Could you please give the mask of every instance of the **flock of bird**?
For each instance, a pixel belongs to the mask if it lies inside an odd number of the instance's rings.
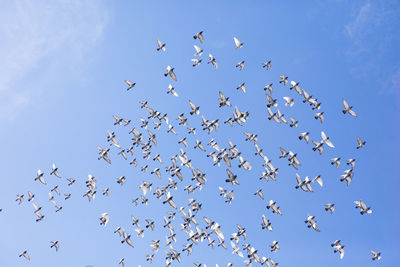
[[[222,125],[219,119],[209,120],[202,115],[200,130],[190,125],[191,117],[200,115],[200,108],[192,100],[188,100],[188,111],[177,116],[177,124],[170,120],[167,114],[157,110],[146,100],[138,102],[142,109],[149,114],[137,120],[140,125],[130,128],[128,133],[132,138],[131,146],[125,147],[121,146],[115,133],[109,130],[107,134],[107,145],[98,147],[98,159],[110,164],[114,159],[112,149],[117,151],[114,156],[127,161],[131,165],[138,168],[143,172],[148,172],[148,160],[159,165],[149,173],[163,184],[154,188],[155,181],[144,181],[138,188],[142,193],[131,201],[134,206],[151,204],[149,193],[153,190],[154,201],[158,199],[160,203],[169,207],[167,214],[158,218],[141,219],[131,216],[131,222],[135,229],[137,239],[130,231],[118,226],[113,233],[119,236],[121,243],[134,248],[147,231],[165,228],[167,233],[164,238],[152,240],[149,251],[145,258],[147,262],[152,262],[158,251],[165,247],[165,266],[170,266],[186,255],[190,255],[198,243],[206,242],[210,248],[219,247],[228,249],[227,238],[233,253],[242,258],[247,267],[257,264],[269,266],[279,266],[277,261],[260,253],[258,249],[246,243],[247,235],[245,226],[237,224],[237,231],[226,237],[221,224],[207,216],[198,216],[204,205],[193,198],[189,198],[187,204],[177,203],[173,196],[179,193],[178,186],[189,194],[200,192],[207,182],[206,174],[192,162],[186,151],[192,148],[210,159],[211,166],[220,166],[224,164],[226,171],[225,181],[229,189],[219,186],[220,197],[229,205],[235,199],[235,192],[243,182],[235,173],[234,166],[250,172],[253,168],[254,163],[247,160],[236,145],[230,140],[226,144],[218,144],[212,137],[206,145],[194,137],[206,131],[210,136],[221,127],[244,125],[250,116],[249,112],[240,109],[231,102],[230,98],[218,91],[218,102],[220,108],[232,109],[232,116],[224,120]],[[258,143],[259,135],[244,131],[244,139],[254,147],[254,154],[261,159],[263,171],[258,179],[268,181],[277,179],[279,170]],[[292,117],[286,118],[278,107],[278,100],[273,97],[273,83],[263,87],[266,94],[266,118],[271,121],[297,128],[300,121]],[[160,131],[165,123],[166,133],[182,137],[177,143],[181,147],[178,153],[171,158],[169,163],[163,156],[151,150],[159,143],[155,131]],[[302,99],[302,104],[307,104],[316,112],[314,119],[324,123],[324,113],[321,109],[321,102],[299,87],[299,82],[289,81],[287,76],[279,75],[279,83],[285,86],[290,83],[289,91],[294,90]],[[305,192],[313,192],[316,184],[322,187],[324,183],[320,174],[313,178],[303,177],[296,173],[294,187]],[[318,151],[321,156],[326,148],[335,148],[330,137],[323,130],[320,134],[321,139],[311,140],[313,151]],[[297,153],[281,147],[281,160],[287,159],[287,164],[297,170],[302,165]],[[90,201],[94,201],[98,190],[96,178],[89,174],[83,194]],[[41,206],[35,203],[35,194],[27,192],[27,201],[32,203],[36,222],[41,222],[46,219]],[[339,178],[349,186],[354,176],[355,159],[348,159],[345,164],[350,167]],[[58,204],[56,199],[61,195],[59,186],[54,186],[49,193],[49,200],[54,206],[55,212],[62,212],[62,206]],[[260,219],[262,229],[273,231],[273,215],[268,218],[263,213]],[[194,45],[195,52],[192,66],[197,68],[202,62],[201,56],[205,53],[198,45]],[[265,208],[277,215],[284,216],[277,201],[269,200]],[[320,232],[315,215],[306,215],[304,221],[307,227]],[[114,126],[130,127],[133,121],[113,114]],[[363,215],[372,214],[372,210],[362,199],[353,202]],[[187,235],[182,250],[177,247],[177,223]],[[336,240],[331,245],[335,252],[343,259],[345,251],[341,240]],[[342,113],[357,117],[353,107],[344,99]],[[99,218],[99,224],[105,228],[112,219],[108,213],[104,211]],[[177,78],[174,67],[167,66],[164,75],[176,82]],[[33,181],[47,185],[45,174],[39,169]],[[335,203],[321,203],[321,207],[331,214],[335,211]],[[49,247],[57,251],[62,248],[62,241],[50,240]],[[309,144],[311,136],[309,132],[301,132],[297,138]],[[157,52],[164,53],[167,49],[166,44],[157,39]],[[286,96],[283,104],[289,108],[294,106],[295,98]],[[209,53],[207,63],[218,69],[216,57]],[[59,169],[53,164],[49,174],[62,179]],[[269,246],[272,253],[280,250],[279,242],[275,240]],[[356,150],[365,147],[366,142],[356,136]],[[166,93],[178,97],[179,95],[174,86],[170,84]],[[331,164],[337,168],[341,166],[342,158],[331,158]],[[205,40],[202,31],[192,37],[202,44]],[[381,260],[381,253],[371,249],[372,260]],[[30,260],[29,250],[24,248],[18,256]],[[120,176],[115,180],[121,187],[127,182],[126,176]],[[234,37],[234,50],[243,48],[244,44]],[[125,79],[128,91],[133,90],[137,83]],[[25,194],[18,194],[16,200],[17,204],[24,204]],[[246,86],[243,82],[235,88],[246,95]],[[264,200],[263,188],[259,188],[254,195]],[[262,64],[262,69],[269,70],[272,65],[271,61],[267,61]],[[243,70],[245,66],[245,60],[236,63],[236,68]],[[103,188],[102,195],[106,198],[110,193],[110,188]],[[71,178],[67,178],[68,186],[74,186],[75,180]],[[123,266],[127,263],[123,257],[118,263]],[[64,193],[64,200],[68,200],[72,194]],[[194,262],[194,266],[206,266],[206,264]],[[156,223],[159,218],[163,224]],[[226,266],[234,266],[231,262]],[[167,164],[163,169],[161,164]]]

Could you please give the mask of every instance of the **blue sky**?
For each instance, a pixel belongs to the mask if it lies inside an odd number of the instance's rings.
[[[152,265],[161,266],[165,261],[164,246],[166,230],[161,227],[163,217],[169,209],[152,196],[148,206],[133,207],[130,200],[142,193],[136,188],[144,181],[152,181],[155,187],[166,183],[168,176],[164,172],[162,180],[132,167],[112,150],[111,154],[112,166],[97,160],[97,145],[107,146],[106,130],[114,131],[123,147],[130,147],[130,127],[140,126],[139,118],[148,115],[139,107],[138,100],[148,100],[151,107],[168,114],[178,133],[177,137],[166,133],[166,126],[155,132],[159,143],[153,152],[161,154],[166,166],[170,157],[180,152],[177,142],[187,131],[174,120],[182,112],[189,113],[188,98],[195,103],[206,118],[224,120],[233,113],[231,108],[218,108],[218,90],[230,97],[232,104],[251,113],[243,127],[222,125],[216,134],[208,135],[200,129],[201,117],[189,117],[189,124],[199,129],[196,136],[187,137],[192,148],[196,138],[206,143],[213,138],[224,148],[231,139],[254,167],[249,173],[234,166],[231,170],[239,176],[240,187],[225,184],[225,166],[213,167],[203,151],[186,149],[195,166],[204,171],[208,180],[203,190],[188,196],[183,187],[190,182],[191,174],[185,169],[184,180],[173,193],[179,207],[185,205],[191,196],[204,204],[198,218],[206,216],[219,222],[226,237],[236,230],[236,223],[244,226],[249,234],[246,242],[258,249],[260,255],[273,258],[283,266],[396,266],[400,264],[399,223],[397,189],[399,185],[398,174],[400,67],[399,4],[395,1],[302,1],[250,1],[159,2],[53,1],[5,3],[0,13],[0,34],[5,37],[0,45],[0,108],[1,138],[3,144],[1,156],[3,184],[0,189],[0,237],[0,266],[118,266],[118,260],[124,256],[127,266],[147,266],[145,255],[151,252],[149,245],[152,239],[160,239],[162,245]],[[185,257],[179,266],[191,266],[194,261],[223,266],[230,262],[241,267],[243,259],[232,253],[228,242],[228,251],[221,248],[209,249],[205,242],[195,247],[191,256]],[[324,187],[314,186],[314,194],[295,190],[295,170],[279,157],[279,146],[298,153],[302,165],[297,172],[303,177],[322,174]],[[314,112],[292,91],[278,83],[280,74],[286,75],[322,102],[326,122],[322,124],[313,119]],[[281,112],[300,121],[296,129],[268,121],[263,87],[272,81]],[[276,182],[259,182],[262,161],[254,155],[254,146],[245,141],[244,131],[259,134],[259,145],[280,171]],[[134,249],[120,243],[120,238],[112,232],[119,225],[135,236],[130,215],[138,216],[143,226],[145,217],[153,219],[157,225],[154,232],[145,231],[145,238],[133,237]],[[321,129],[329,135],[337,148],[326,148],[322,157],[296,138],[300,132],[309,131],[312,140],[320,140]],[[44,220],[36,224],[31,203],[15,204],[16,194],[27,194],[28,189],[36,194],[35,202],[43,207]],[[355,176],[349,188],[339,181],[347,158],[356,158]],[[47,193],[58,184],[62,193],[72,193],[70,200],[57,199],[64,211],[56,214]],[[90,204],[83,196],[88,173],[94,175],[98,182],[98,195]],[[175,85],[179,98],[165,94],[171,79],[162,76],[168,64],[174,67],[178,80]],[[235,198],[229,207],[218,194],[218,186],[236,190]],[[191,67],[195,43],[204,49],[203,64],[196,68]],[[352,201],[363,199],[373,210],[373,214],[360,216]],[[345,257],[341,261],[328,244],[340,238],[345,246]],[[175,248],[182,249],[186,238],[179,225],[182,221],[179,214],[174,223],[178,239]],[[309,213],[316,216],[321,233],[308,229],[303,222]],[[341,114],[343,98],[347,99],[359,116],[355,118]],[[113,126],[112,114],[132,119],[129,127]],[[265,208],[270,199],[277,201],[283,212],[281,218]],[[275,231],[269,233],[260,228],[262,213],[271,221]],[[33,181],[38,168],[45,172],[48,186]],[[59,167],[63,180],[49,176],[52,162]],[[110,223],[104,228],[98,224],[102,212],[110,213]],[[206,64],[208,52],[215,56],[219,65],[217,70]],[[382,261],[371,262],[370,248],[382,252]],[[323,203],[336,203],[336,211],[332,216],[324,211]],[[272,254],[267,246],[274,240],[279,240],[281,250]],[[332,157],[342,157],[342,166],[337,170],[329,164]],[[293,108],[284,107],[282,96],[294,97],[295,104]],[[201,45],[191,37],[202,29],[206,41]],[[368,141],[366,147],[356,151],[356,135]],[[166,53],[155,51],[157,38],[166,43]],[[130,93],[125,90],[125,78],[138,83]],[[234,50],[234,35],[244,43],[243,49]],[[60,251],[50,250],[50,240],[60,241]],[[251,195],[259,188],[263,189],[266,201]],[[29,262],[17,256],[26,249],[32,258]],[[265,60],[272,60],[272,68],[266,72],[261,66]],[[246,82],[247,95],[235,89],[241,82]],[[245,69],[239,72],[234,65],[246,59]],[[122,187],[115,180],[123,174],[128,182]],[[67,176],[78,180],[74,186],[67,187]],[[110,187],[110,196],[102,197],[101,190]],[[134,157],[141,158],[140,150],[136,148]],[[151,160],[149,170],[158,166]],[[139,166],[148,163],[140,158]]]

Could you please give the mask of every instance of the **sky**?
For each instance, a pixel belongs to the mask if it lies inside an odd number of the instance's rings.
[[[0,59],[0,106],[2,182],[0,189],[0,266],[118,266],[119,259],[124,258],[127,266],[164,266],[165,234],[161,218],[171,210],[150,194],[148,205],[134,206],[130,201],[140,195],[139,185],[144,181],[153,182],[153,189],[166,184],[169,176],[164,171],[161,181],[149,172],[157,167],[165,168],[182,146],[176,142],[188,133],[175,119],[184,111],[190,126],[198,128],[195,136],[188,136],[189,147],[184,149],[195,166],[206,173],[207,182],[202,190],[189,195],[182,188],[192,183],[190,170],[184,169],[184,181],[171,191],[178,206],[186,206],[190,197],[203,204],[197,218],[203,228],[202,216],[207,216],[220,224],[226,240],[235,230],[238,223],[246,228],[248,238],[239,244],[248,243],[258,249],[259,255],[273,258],[281,266],[400,266],[398,197],[399,177],[400,52],[399,18],[400,4],[396,1],[210,1],[197,2],[181,1],[71,1],[23,1],[3,3],[0,13]],[[128,148],[132,141],[128,132],[133,127],[140,128],[140,118],[149,116],[137,103],[146,99],[151,107],[167,114],[178,135],[167,133],[166,123],[158,130],[149,129],[156,134],[158,142],[152,153],[160,153],[164,163],[160,164],[142,159],[140,149],[134,148],[140,166],[149,165],[148,173],[130,165],[111,147],[111,165],[97,159],[97,144],[107,148],[107,130],[114,131],[121,146]],[[214,167],[206,152],[193,149],[196,138],[206,144],[213,137],[221,147],[227,147],[231,139],[254,168],[250,171],[239,169],[235,161],[231,169],[238,177],[240,186],[225,183],[227,166]],[[209,135],[200,129],[201,116],[189,116],[189,99],[200,107],[200,114],[210,120],[219,118],[220,123],[232,115],[233,108],[218,108],[218,90],[230,97],[232,105],[249,112],[249,119],[244,125],[231,127],[222,123],[219,130]],[[227,239],[227,249],[209,248],[205,242],[195,246],[191,255],[182,257],[182,262],[173,266],[192,266],[195,261],[212,266],[225,266],[229,262],[243,267],[243,259],[233,253]],[[280,84],[278,76],[284,74],[320,101],[326,119],[322,124],[313,118],[315,112],[292,90]],[[259,181],[263,161],[254,155],[254,146],[245,140],[244,131],[258,134],[258,144],[279,171],[277,181]],[[268,120],[264,85],[274,84],[273,95],[286,118],[295,117],[300,125],[294,129]],[[336,148],[326,147],[322,156],[311,150],[312,146],[298,140],[299,133],[309,131],[311,140],[320,140],[321,130],[329,135]],[[297,172],[301,177],[322,175],[324,187],[313,184],[315,192],[308,193],[295,189]],[[43,207],[44,221],[35,222],[34,209],[27,199],[19,206],[15,200],[17,194],[27,194],[28,189],[35,194],[35,203]],[[140,219],[142,228],[147,217],[155,220],[156,231],[145,230],[144,238],[137,237],[130,218],[131,214]],[[96,177],[98,189],[96,199],[90,203],[83,196],[88,173]],[[349,187],[339,181],[349,158],[356,158],[355,176]],[[280,147],[296,152],[302,164],[297,171],[280,158]],[[47,195],[56,184],[62,193],[72,193],[69,200],[54,196],[64,210],[57,214]],[[120,243],[120,237],[113,232],[118,225],[131,233],[135,249]],[[186,242],[186,234],[180,230],[181,214],[177,214],[174,224],[178,241],[173,247],[179,251]],[[151,253],[150,242],[154,239],[161,239],[161,248],[150,265],[145,255]],[[236,191],[231,205],[227,205],[219,195],[218,186]],[[204,49],[203,64],[193,69],[194,43]],[[360,215],[352,201],[362,199],[371,207],[373,214]],[[345,256],[341,261],[329,244],[339,238],[345,246]],[[303,222],[308,215],[315,215],[321,233],[308,229]],[[342,114],[342,99],[347,100],[358,114],[357,118]],[[282,208],[283,216],[278,216],[265,208],[271,198]],[[114,126],[113,114],[132,120],[128,127]],[[272,222],[273,232],[260,229],[262,213]],[[178,81],[163,76],[167,65],[174,66]],[[46,186],[34,181],[38,168],[45,172]],[[334,215],[324,212],[323,203],[336,203]],[[110,214],[110,222],[106,227],[99,225],[102,212]],[[332,157],[342,157],[342,164],[338,170],[329,164]],[[382,252],[382,259],[378,262],[371,260],[370,249]],[[206,63],[210,52],[218,61],[218,70]],[[49,175],[53,162],[59,169],[62,179]],[[166,43],[166,52],[156,52],[157,38]],[[165,94],[169,84],[174,85],[180,97]],[[204,32],[204,45],[192,38],[199,30]],[[285,107],[283,96],[294,97],[294,107]],[[130,92],[126,91],[125,78],[138,83]],[[280,250],[272,253],[267,245],[279,240]],[[356,135],[366,141],[366,147],[357,150]],[[243,48],[234,50],[233,36],[245,44]],[[124,174],[128,181],[122,188],[115,180]],[[253,193],[262,187],[266,200],[258,199]],[[59,240],[59,252],[50,248],[50,240]],[[30,262],[17,256],[25,250],[29,251]],[[246,83],[247,94],[235,89],[242,82]],[[272,60],[271,70],[262,69],[262,62]],[[245,59],[245,68],[240,72],[234,65]],[[106,186],[111,190],[108,198],[100,194]],[[76,183],[69,187],[65,179],[76,178]]]

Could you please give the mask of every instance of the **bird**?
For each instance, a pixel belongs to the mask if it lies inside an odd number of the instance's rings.
[[[357,136],[356,139],[356,140],[358,144],[359,145],[355,148],[358,149],[364,147],[365,147],[366,143],[366,141],[362,141],[362,140],[361,138]]]
[[[165,77],[169,76],[168,75],[175,81],[177,81],[177,78],[174,72],[174,68],[172,68],[172,67],[168,65],[166,68],[166,72],[164,74]]]
[[[190,60],[193,62],[192,66],[195,67],[200,65],[202,61],[201,59],[194,58]]]
[[[316,113],[314,117],[316,120],[320,119],[320,122],[323,123],[324,119],[324,115],[323,117],[324,112],[318,112],[320,113]]]
[[[199,32],[192,37],[195,39],[199,39],[199,40],[202,44],[204,42],[203,31],[201,31]]]
[[[102,213],[100,219],[101,223],[100,221],[100,225],[104,225],[105,226],[107,225],[109,221],[109,217],[108,213]]]
[[[239,85],[239,87],[238,85],[236,89],[238,90],[241,89],[245,95],[246,92],[245,83],[243,83]]]
[[[325,133],[322,131],[321,130],[321,135],[322,139],[321,143],[325,143],[326,144],[330,147],[334,148],[334,146],[332,142],[331,142],[329,137],[327,137]]]
[[[316,224],[315,216],[313,216],[309,215],[306,220],[305,222],[306,224],[308,223],[307,227],[309,228],[313,228],[315,231],[320,232],[320,231],[317,225]]]
[[[219,107],[221,107],[226,106],[231,107],[231,104],[229,100],[229,97],[226,97],[220,90],[219,92]]]
[[[303,89],[302,91],[299,86],[299,82],[291,81],[290,83],[292,86],[288,89],[292,90],[293,89],[300,95],[304,94],[303,93]],[[303,102],[305,103],[304,100]],[[287,79],[287,77],[285,78]],[[287,84],[287,80],[286,81]]]
[[[241,61],[236,64],[236,68],[239,68],[239,70],[243,70],[245,66],[245,61],[243,61],[245,60]]]
[[[264,91],[268,90],[272,96],[273,89],[272,85],[274,84],[272,83],[269,84],[264,87]]]
[[[325,204],[324,203],[325,209],[325,211],[328,211],[329,210],[332,215],[335,209],[334,207],[335,205],[336,204],[329,203]]]
[[[239,41],[235,36],[234,38],[235,46],[235,50],[236,50],[243,47],[244,44]]]
[[[57,252],[59,249],[59,242],[57,241],[51,241],[51,245],[50,248],[56,247],[55,248]]]
[[[196,107],[196,105],[190,100],[189,99],[189,104],[191,109],[190,114],[191,115],[195,114],[198,115],[200,114],[200,110],[199,112],[200,107]]]
[[[35,180],[39,180],[42,184],[46,185],[47,184],[44,178],[44,174],[40,169],[37,171],[37,175],[34,180],[37,181]]]
[[[157,50],[157,51],[161,51],[160,50],[164,52],[166,51],[166,47],[165,49],[166,44],[161,42],[158,38],[157,43],[157,47],[158,45]]]
[[[215,58],[212,54],[209,54],[209,59],[207,63],[207,64],[211,63],[215,68],[218,68],[218,65]]]
[[[279,75],[279,77],[281,80],[280,79],[279,83],[283,83],[285,86],[288,82],[288,77],[283,75]]]
[[[357,114],[353,111],[352,107],[353,109],[353,106],[349,106],[348,102],[347,102],[344,98],[342,102],[343,102],[344,109],[342,111],[343,114],[346,114],[347,113],[354,117],[357,117]]]
[[[203,50],[199,47],[196,45],[194,45],[194,47],[196,51],[197,52],[193,55],[197,56],[201,56],[203,54]]]
[[[339,157],[335,157],[337,158],[332,158],[331,161],[331,165],[335,165],[336,163],[336,168],[340,168],[339,167],[341,163],[340,159],[341,161],[341,158]]]
[[[370,252],[371,252],[373,256],[372,259],[373,261],[378,260],[382,259],[381,258],[381,253],[379,252],[373,251],[375,250],[370,250]]]
[[[24,257],[25,259],[30,260],[30,256],[29,256],[27,251],[26,250],[20,254],[19,257]]]
[[[301,133],[299,137],[298,136],[299,140],[303,140],[304,139],[308,145],[309,141],[309,132],[305,132]]]
[[[271,67],[271,60],[264,62],[262,67],[266,69],[267,70],[269,70]]]
[[[128,91],[133,88],[136,84],[136,83],[129,80],[125,80],[125,82],[128,86],[128,88],[126,90]]]
[[[291,108],[294,104],[294,99],[289,97],[284,97],[282,98],[286,101],[285,106],[290,106]]]
[[[372,214],[372,211],[370,207],[367,207],[367,206],[363,200],[359,200],[361,201],[354,201],[354,204],[356,204],[356,207],[354,208],[360,208],[360,214],[362,215],[366,213],[368,214]]]
[[[167,94],[171,94],[177,97],[179,96],[177,92],[176,92],[174,87],[170,84],[169,84],[167,92]]]

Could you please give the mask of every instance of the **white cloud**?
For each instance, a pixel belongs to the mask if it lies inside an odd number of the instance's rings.
[[[0,13],[0,35],[3,39],[0,43],[0,57],[2,61],[0,65],[0,115],[6,117],[28,104],[31,97],[35,93],[27,86],[17,86],[27,73],[40,64],[41,60],[52,57],[62,60],[80,60],[85,54],[100,38],[107,21],[106,9],[100,1],[80,1],[76,0],[54,1],[26,1],[11,1],[3,3]]]

